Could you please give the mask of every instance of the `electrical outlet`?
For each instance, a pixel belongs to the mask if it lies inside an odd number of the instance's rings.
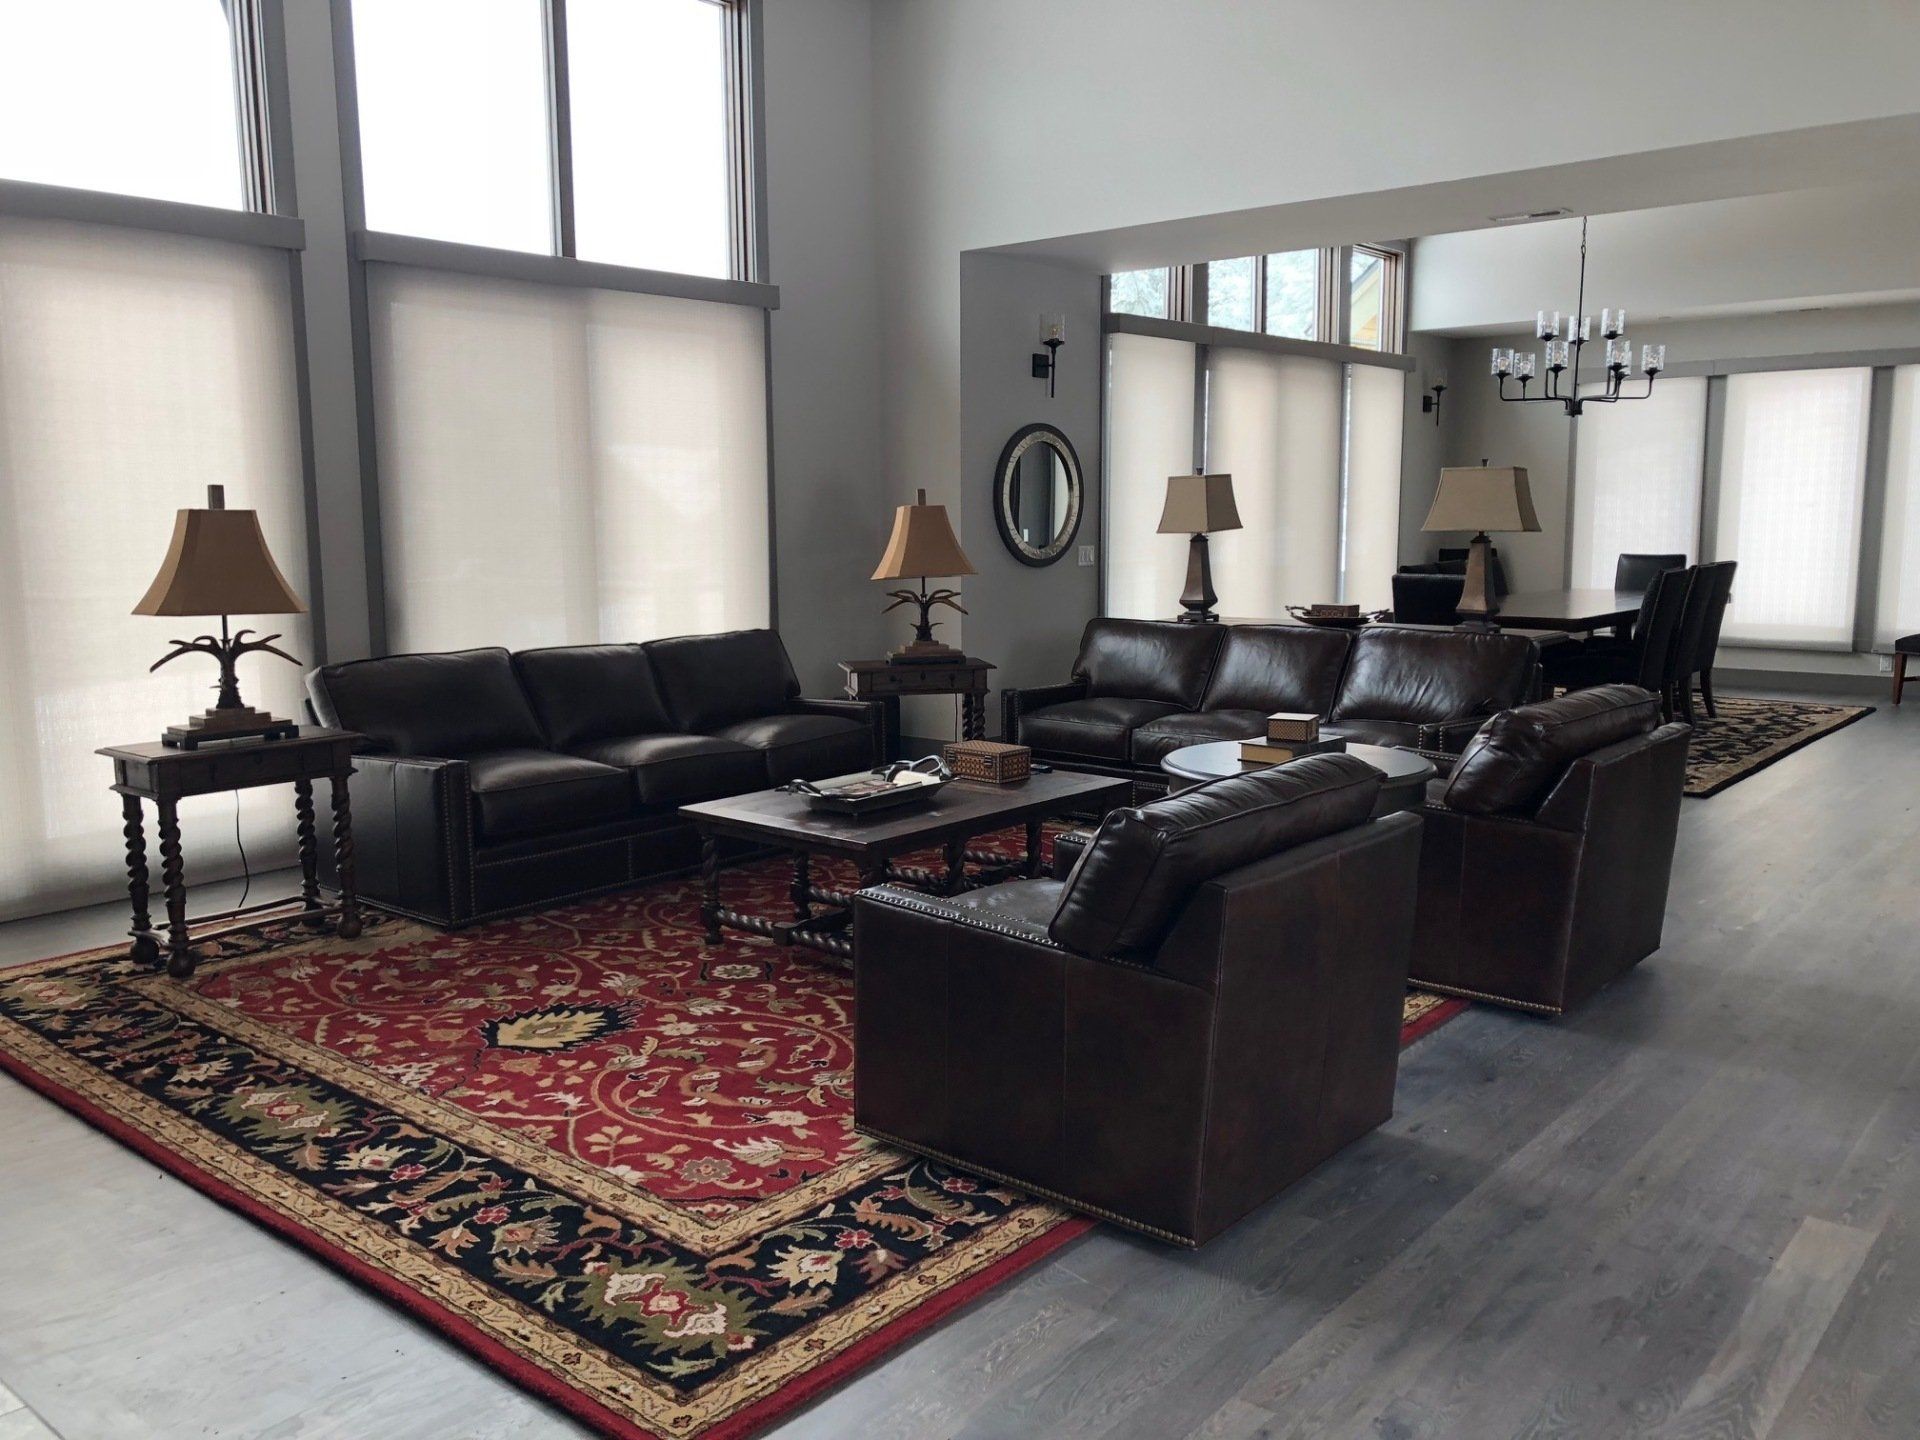
[[[1876,656],[1878,674],[1890,674],[1892,670],[1892,656],[1884,654]]]
[[[1090,567],[1096,563],[1094,545],[1079,545],[1077,549],[1077,564],[1082,567]]]

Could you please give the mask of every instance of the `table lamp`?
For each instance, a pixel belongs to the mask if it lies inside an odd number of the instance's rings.
[[[250,630],[228,631],[228,615],[301,614],[308,608],[291,589],[268,550],[255,511],[225,509],[223,486],[209,486],[207,509],[179,509],[169,548],[153,584],[131,613],[155,616],[221,616],[220,636],[171,641],[177,648],[150,666],[150,672],[183,655],[198,652],[213,656],[221,666],[216,707],[164,732],[163,744],[190,749],[206,741],[256,737],[270,739],[297,735],[299,725],[243,705],[238,692],[234,663],[245,653],[262,650],[297,664],[299,660],[271,644],[279,634],[249,640]]]
[[[1435,497],[1422,532],[1472,532],[1459,613],[1484,620],[1497,612],[1499,603],[1491,581],[1491,545],[1488,532],[1537,532],[1541,529],[1531,498],[1527,470],[1522,467],[1491,467],[1484,465],[1477,467],[1443,467]]]
[[[1233,494],[1231,474],[1194,474],[1168,476],[1166,495],[1157,533],[1186,533],[1191,535],[1185,589],[1180,598],[1184,612],[1176,618],[1185,623],[1217,623],[1218,617],[1212,608],[1218,597],[1212,585],[1208,533],[1243,528]]]
[[[920,579],[920,590],[902,589],[887,592],[892,601],[883,614],[907,604],[918,607],[914,641],[889,655],[894,664],[955,663],[965,659],[964,651],[933,640],[932,630],[939,623],[929,618],[931,608],[942,605],[962,614],[968,613],[958,602],[958,589],[927,590],[927,576],[969,576],[977,573],[958,543],[943,505],[928,504],[926,490],[920,489],[915,504],[896,507],[891,537],[871,580]]]

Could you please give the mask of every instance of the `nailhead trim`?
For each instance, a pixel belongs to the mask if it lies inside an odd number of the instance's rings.
[[[1551,1016],[1558,1017],[1565,1013],[1564,1007],[1556,1007],[1520,1001],[1493,993],[1477,991],[1463,987],[1451,986],[1418,978],[1410,977],[1409,983],[1425,989],[1465,998],[1480,1000]]]

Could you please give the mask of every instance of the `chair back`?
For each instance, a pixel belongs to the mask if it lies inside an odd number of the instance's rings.
[[[1683,554],[1638,553],[1628,552],[1618,555],[1614,585],[1617,591],[1645,591],[1651,584],[1654,576],[1665,570],[1686,568],[1688,558]]]
[[[1656,694],[1665,693],[1687,596],[1694,572],[1690,569],[1667,569],[1655,573],[1645,591],[1634,633],[1635,667],[1631,682]]]
[[[1669,663],[1669,677],[1673,682],[1683,684],[1704,667],[1709,623],[1717,623],[1730,590],[1733,562],[1716,562],[1694,567]]]
[[[1395,623],[1449,625],[1457,624],[1459,604],[1464,590],[1464,577],[1451,575],[1396,573],[1392,578],[1393,614]]]
[[[1737,565],[1736,561],[1723,561],[1705,568],[1715,571],[1715,593],[1707,608],[1698,654],[1691,673],[1710,674],[1714,666],[1723,622],[1731,597]]]

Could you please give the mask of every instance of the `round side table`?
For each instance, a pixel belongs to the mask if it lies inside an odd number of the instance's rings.
[[[1401,811],[1419,811],[1424,801],[1426,783],[1437,776],[1436,766],[1416,752],[1362,743],[1349,743],[1344,752],[1367,763],[1383,773],[1384,780],[1374,817]],[[1172,780],[1175,791],[1204,781],[1270,767],[1242,763],[1238,741],[1218,741],[1187,746],[1171,751],[1161,760],[1161,768]]]

